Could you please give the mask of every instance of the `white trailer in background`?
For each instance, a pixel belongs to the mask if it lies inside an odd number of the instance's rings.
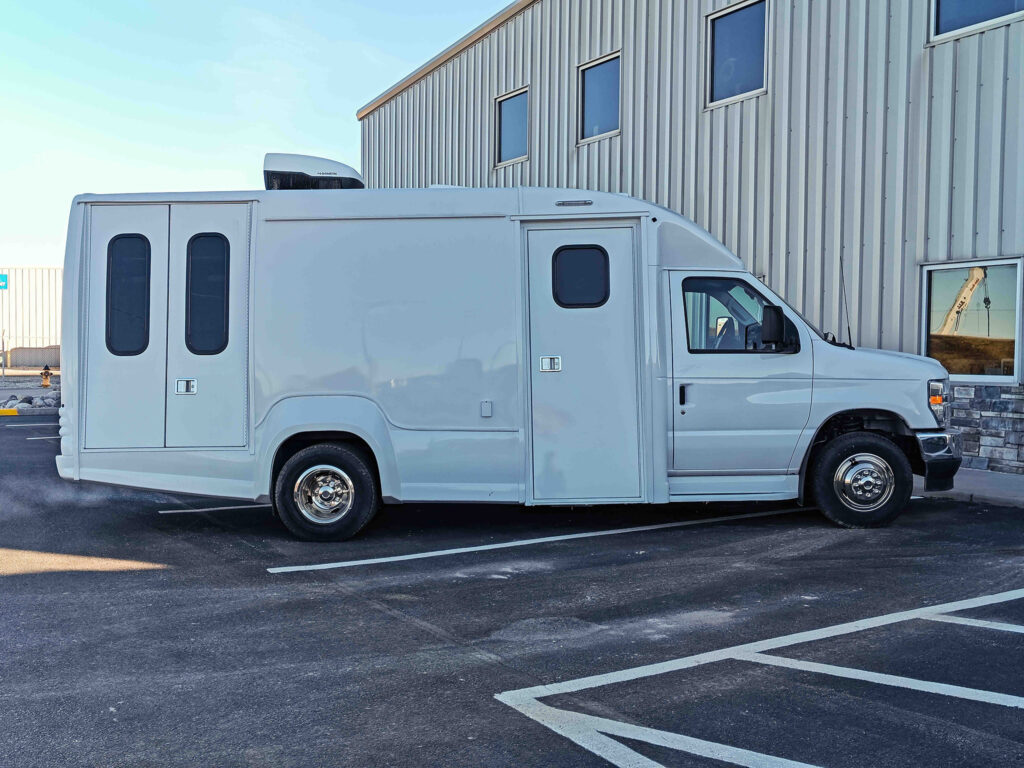
[[[72,205],[65,267],[63,396],[58,471],[63,478],[271,502],[295,535],[318,539],[344,538],[363,528],[381,502],[438,501],[597,504],[809,498],[843,525],[879,525],[895,517],[910,497],[912,471],[925,475],[931,487],[949,486],[960,462],[958,435],[944,429],[947,372],[935,361],[910,355],[852,349],[815,330],[704,231],[675,213],[626,196],[561,189],[356,189],[79,196]]]

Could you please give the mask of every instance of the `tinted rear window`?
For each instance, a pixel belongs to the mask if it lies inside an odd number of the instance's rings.
[[[226,349],[228,338],[229,243],[223,235],[215,233],[204,233],[193,236],[189,242],[187,254],[186,323],[186,346],[193,354],[202,355],[216,354]]]
[[[128,356],[141,354],[148,346],[149,334],[150,284],[151,252],[149,240],[141,234],[122,234],[114,237],[108,244],[107,263],[106,320],[106,346],[113,355]]]

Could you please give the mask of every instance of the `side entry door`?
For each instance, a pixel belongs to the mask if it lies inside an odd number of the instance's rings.
[[[766,291],[765,287],[746,273],[669,271],[673,357],[672,408],[673,415],[672,466],[676,475],[759,475],[787,473],[798,439],[809,418],[812,389],[812,345],[807,330],[793,321],[794,313]],[[762,345],[760,335],[763,308],[768,304],[781,305],[785,318],[785,342],[777,345]]]
[[[247,444],[248,412],[248,267],[250,204],[172,204],[170,212],[166,387],[166,447],[241,447]]]
[[[535,500],[637,500],[642,496],[634,251],[634,229],[621,227],[554,230],[538,229],[527,231],[529,275],[533,458],[533,493]]]

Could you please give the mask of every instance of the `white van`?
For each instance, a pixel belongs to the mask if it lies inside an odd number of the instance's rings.
[[[447,189],[408,190],[323,189],[181,194],[83,195],[72,204],[64,274],[63,392],[58,469],[62,478],[269,502],[295,536],[331,541],[356,535],[383,503],[443,501],[570,505],[797,499],[813,502],[841,526],[880,526],[896,517],[911,497],[912,473],[924,475],[929,489],[949,488],[961,461],[959,434],[946,429],[948,374],[934,359],[849,347],[816,330],[708,233],[673,212],[627,196],[566,189]]]

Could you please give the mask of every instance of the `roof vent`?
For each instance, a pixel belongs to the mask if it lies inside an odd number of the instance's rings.
[[[266,153],[264,163],[265,189],[270,190],[350,189],[361,189],[365,187],[362,175],[346,164],[323,158],[296,154]]]

